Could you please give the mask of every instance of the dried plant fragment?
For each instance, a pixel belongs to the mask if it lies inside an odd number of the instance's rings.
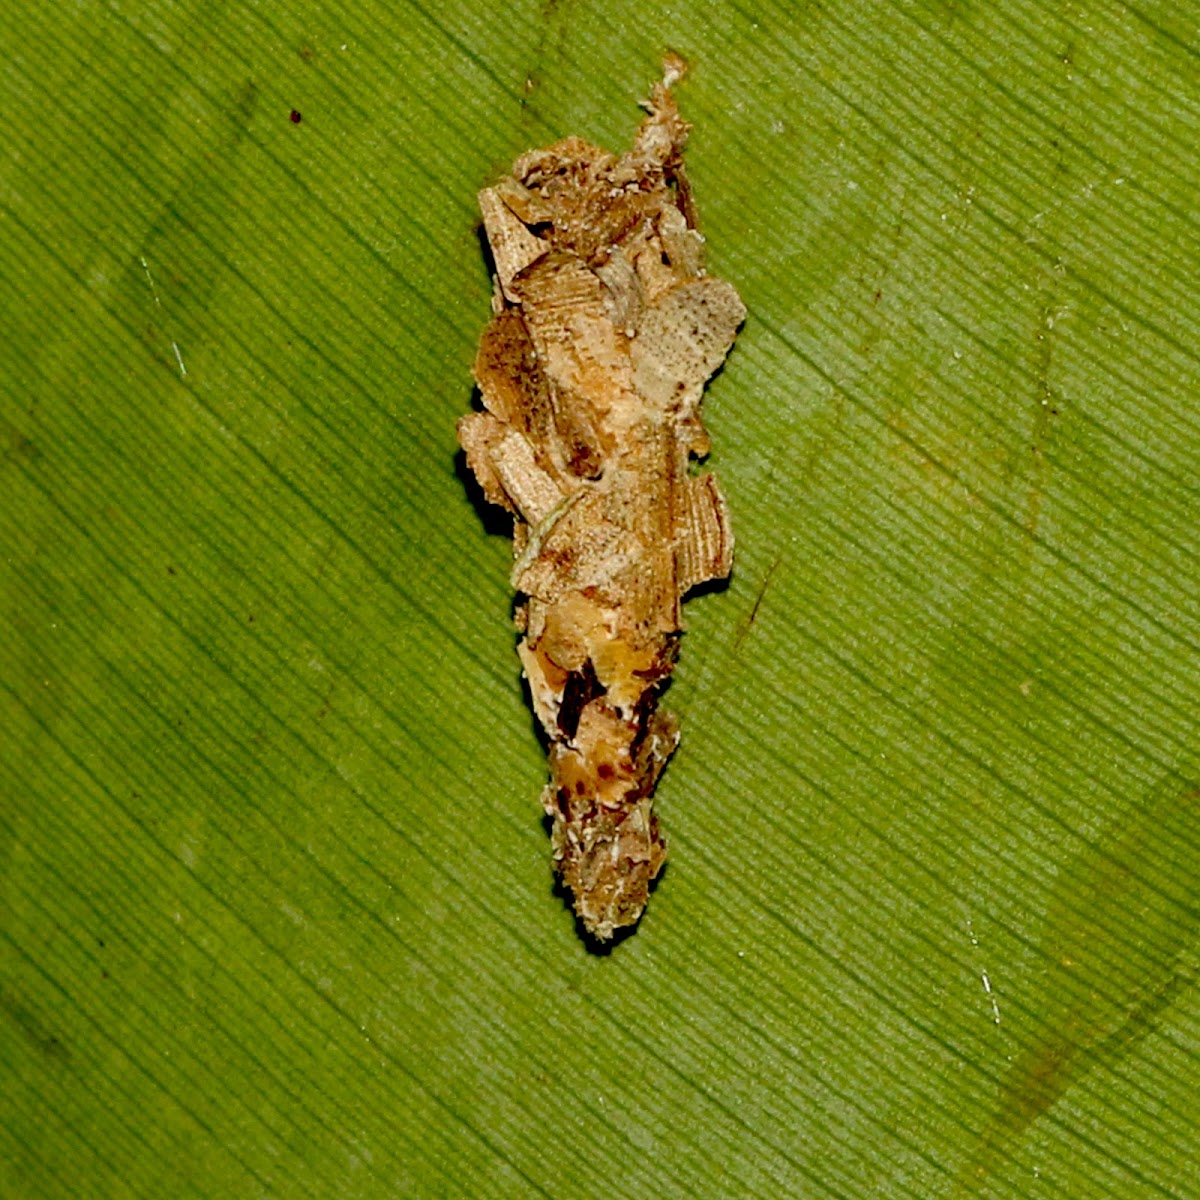
[[[479,196],[496,272],[494,315],[481,340],[474,370],[485,408],[458,421],[459,442],[487,499],[513,513],[519,652],[538,719],[548,739],[550,776],[542,801],[551,818],[554,861],[587,931],[601,941],[639,920],[666,850],[651,805],[656,782],[679,739],[677,720],[657,705],[674,663],[681,629],[680,599],[691,587],[730,574],[733,546],[726,506],[715,476],[690,474],[689,461],[710,449],[699,413],[703,389],[730,349],[746,311],[732,285],[705,275],[701,237],[681,158],[687,131],[668,86],[678,73],[669,67],[666,81],[656,86],[632,149],[619,158],[575,137],[520,157],[508,177]]]

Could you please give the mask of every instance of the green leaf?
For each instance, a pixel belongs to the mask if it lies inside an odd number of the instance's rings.
[[[1200,667],[1198,358],[1200,41],[1188,6],[915,0],[838,5],[566,0],[556,3],[14,3],[0,13],[4,137],[0,153],[0,862],[0,1193],[16,1197],[1182,1197],[1193,1194],[1200,1084],[1200,783],[1194,706]],[[671,702],[684,742],[659,791],[672,860],[638,933],[602,957],[586,950],[553,883],[537,798],[545,770],[513,654],[506,539],[490,534],[455,465],[454,419],[470,407],[472,350],[490,309],[473,196],[520,152],[573,132],[621,149],[667,47],[693,64],[678,100],[694,127],[688,162],[715,273],[737,285],[751,316],[705,407],[739,542],[733,585],[694,600]]]

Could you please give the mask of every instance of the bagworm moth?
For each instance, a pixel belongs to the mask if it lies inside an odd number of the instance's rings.
[[[680,71],[669,62],[663,83],[656,84],[631,150],[618,157],[575,137],[519,157],[508,175],[478,198],[496,273],[492,320],[483,333],[474,369],[485,409],[459,419],[457,436],[486,499],[512,512],[519,657],[548,746],[550,778],[541,800],[552,822],[553,860],[588,934],[602,941],[639,919],[667,853],[651,803],[657,780],[679,740],[677,718],[657,705],[676,658],[681,629],[680,600],[693,586],[730,574],[733,544],[725,502],[714,474],[691,474],[688,463],[709,453],[710,441],[699,414],[704,385],[726,357],[746,312],[734,287],[705,273],[704,246],[681,156],[688,129],[669,90]]]

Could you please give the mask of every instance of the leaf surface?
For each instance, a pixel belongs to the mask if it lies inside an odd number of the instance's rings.
[[[1195,717],[1200,631],[1197,379],[1198,32],[1186,6],[913,0],[833,5],[588,0],[271,6],[241,1],[43,6],[19,0],[0,13],[5,136],[0,152],[0,847],[0,1192],[14,1196],[559,1197],[1186,1197],[1194,1188],[1200,1044],[1200,786]],[[659,789],[672,860],[637,934],[603,957],[587,952],[552,885],[537,798],[545,770],[513,654],[507,544],[472,503],[453,441],[490,295],[473,197],[520,152],[574,132],[620,150],[668,47],[692,63],[678,100],[694,127],[688,162],[714,273],[735,283],[751,315],[704,409],[739,545],[732,586],[694,599],[670,706],[682,715],[683,745]]]

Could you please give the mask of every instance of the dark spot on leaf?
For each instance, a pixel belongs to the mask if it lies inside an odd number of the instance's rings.
[[[302,117],[301,113],[297,109],[292,109],[289,115],[289,119],[293,125],[297,125],[301,123]]]
[[[42,452],[33,440],[13,429],[9,435],[9,445],[5,457],[15,460],[23,460],[35,464],[42,456]]]
[[[243,124],[248,124],[256,111],[259,97],[258,88],[253,79],[246,79],[242,84],[237,93],[236,104]]]
[[[62,1061],[68,1060],[70,1056],[67,1046],[45,1023],[40,1015],[21,1001],[17,996],[0,988],[0,1013],[9,1018],[32,1047],[47,1058]]]

